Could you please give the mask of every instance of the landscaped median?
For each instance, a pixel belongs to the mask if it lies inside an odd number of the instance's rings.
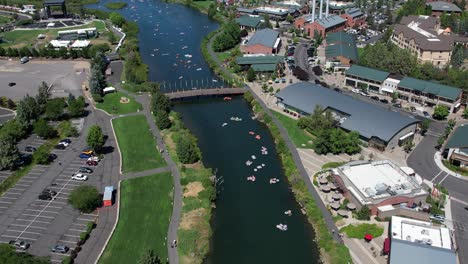
[[[173,181],[170,173],[162,173],[153,175],[122,181],[120,191],[120,206],[119,221],[105,250],[98,262],[103,264],[112,263],[137,263],[138,261],[147,250],[153,250],[156,255],[163,261],[167,258],[166,236],[172,211],[173,185]]]
[[[160,167],[165,166],[165,162],[156,147],[155,141],[152,135],[148,124],[144,115],[133,115],[135,116],[130,116],[113,119],[112,123],[118,143],[122,160],[122,165],[121,167],[122,173],[136,172],[143,171]]]
[[[279,131],[279,128],[273,123],[271,118],[262,108],[249,91],[243,95],[260,121],[264,122],[268,127],[275,141],[277,151],[282,163],[285,174],[290,184],[296,199],[303,207],[307,214],[308,221],[313,225],[315,232],[318,245],[320,250],[323,263],[344,264],[353,263],[348,249],[346,246],[335,241],[328,229],[322,212],[316,203],[321,201],[315,201],[310,194],[304,180],[302,179],[294,161],[293,157]]]

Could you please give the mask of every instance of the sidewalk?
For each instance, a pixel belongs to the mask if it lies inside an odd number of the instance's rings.
[[[435,163],[439,168],[440,170],[445,172],[451,176],[459,178],[463,180],[468,181],[468,178],[461,175],[457,173],[450,170],[443,165],[440,151],[437,151],[434,155],[434,159]]]

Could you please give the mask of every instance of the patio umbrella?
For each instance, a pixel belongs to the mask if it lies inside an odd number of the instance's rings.
[[[355,210],[356,209],[356,205],[353,203],[348,203],[347,206],[348,209],[351,210]]]
[[[332,209],[337,210],[340,208],[340,204],[336,202],[332,203],[331,202],[330,206]]]
[[[327,184],[328,182],[327,178],[323,177],[324,178],[320,178],[319,181],[320,184]]]
[[[340,200],[342,197],[342,195],[338,193],[333,193],[332,195],[332,199],[336,200]]]
[[[324,185],[323,187],[322,185],[322,191],[325,192],[330,192],[330,187],[328,185]]]
[[[344,217],[348,217],[348,212],[345,210],[341,209],[337,211],[337,214]]]
[[[331,189],[331,190],[335,190],[339,188],[335,185],[336,184],[330,183],[329,186]]]
[[[364,239],[369,242],[370,241],[374,238],[373,237],[371,234],[365,234]]]

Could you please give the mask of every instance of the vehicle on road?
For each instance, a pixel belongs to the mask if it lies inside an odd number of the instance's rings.
[[[386,99],[380,99],[380,102],[385,104],[389,104],[389,101]]]
[[[61,253],[64,254],[68,252],[69,248],[69,247],[62,245],[57,245],[51,248],[51,252],[57,253]]]
[[[435,220],[443,222],[444,220],[445,222],[445,216],[436,214],[432,215],[430,217],[431,220]]]
[[[86,155],[88,154],[81,153],[79,156],[80,158],[87,159],[91,157],[91,155]]]
[[[98,162],[97,161],[89,160],[85,163],[89,166],[97,166],[98,164]]]
[[[18,240],[13,240],[9,241],[10,246],[11,245],[13,245],[18,249],[25,250],[29,248],[30,246],[30,244],[25,242],[26,241]]]
[[[427,111],[423,111],[423,115],[427,118],[430,118],[431,116]]]
[[[43,194],[47,194],[51,196],[52,196],[52,197],[57,195],[57,192],[53,190],[48,189],[44,189],[42,193]]]
[[[93,173],[93,170],[91,168],[85,167],[80,167],[79,170],[80,173]]]
[[[29,63],[29,58],[25,56],[26,57],[22,57],[20,60],[20,63],[23,64],[27,63],[28,61]]]
[[[355,88],[354,88],[351,90],[353,93],[360,94],[360,90]]]
[[[360,91],[359,94],[366,97],[369,97],[369,94],[368,93],[364,91]]]
[[[26,146],[24,149],[25,153],[26,152],[32,153],[36,151],[36,148],[31,146]]]
[[[51,200],[54,198],[48,193],[41,193],[38,197],[39,200]]]
[[[14,82],[9,82],[8,85],[10,87],[14,86],[17,84]]]
[[[86,181],[88,178],[87,176],[80,173],[76,174],[75,173],[72,177],[72,180],[82,181]]]
[[[396,103],[394,104],[393,105],[393,106],[398,108],[402,108],[402,107],[401,103]]]
[[[378,101],[381,99],[377,96],[371,96],[370,99],[377,101]]]

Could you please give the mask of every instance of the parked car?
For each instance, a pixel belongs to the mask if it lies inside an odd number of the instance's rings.
[[[380,99],[380,102],[386,104],[388,104],[390,102],[386,99]]]
[[[39,200],[52,200],[53,197],[48,193],[41,193],[38,197]]]
[[[355,88],[354,87],[351,91],[354,93],[359,94],[360,92],[360,90]]]
[[[57,157],[57,155],[53,153],[50,153],[48,157],[48,159],[50,162],[54,161]]]
[[[443,221],[441,222],[445,221],[445,216],[436,214],[432,215],[430,217],[431,220]]]
[[[393,106],[398,108],[402,108],[402,107],[401,103],[396,103],[394,104],[393,105]]]
[[[79,170],[80,173],[93,173],[93,170],[87,167],[80,167]]]
[[[427,111],[423,111],[423,115],[427,118],[430,118],[431,116]]]
[[[24,149],[25,153],[26,152],[32,153],[36,151],[36,148],[31,146],[26,146]]]
[[[381,99],[377,96],[371,96],[370,99],[377,101],[378,101]]]
[[[89,160],[85,163],[89,166],[97,166],[98,164],[98,162],[97,161]]]
[[[72,141],[70,139],[66,138],[67,139],[63,139],[59,142],[63,143],[62,142],[64,143],[71,144]]]
[[[14,82],[9,82],[8,85],[10,87],[14,86],[17,84]]]
[[[15,161],[15,166],[22,166],[31,162],[32,158],[32,155],[30,154],[21,153],[19,159]]]
[[[82,153],[78,156],[81,158],[87,159],[91,157],[91,155],[87,155],[87,154]]]
[[[18,249],[25,250],[29,248],[30,244],[25,242],[26,241],[18,240],[12,240],[8,243],[11,245],[13,245]]]
[[[62,144],[58,143],[60,144],[58,144],[53,148],[61,150],[66,149],[66,146]]]
[[[369,94],[368,93],[364,91],[360,91],[359,94],[366,97],[369,97]]]
[[[95,156],[91,156],[93,157],[88,158],[88,161],[94,161],[99,162],[100,161],[99,157]]]
[[[81,152],[83,153],[81,154],[91,155],[95,152],[92,150],[86,150]]]
[[[48,194],[53,197],[54,196],[58,195],[57,194],[57,192],[53,190],[48,189],[44,189],[42,193],[43,194]]]
[[[53,247],[52,246],[51,251],[55,253],[60,253],[64,254],[68,252],[69,248],[69,247],[62,245],[57,245]]]
[[[29,58],[25,56],[26,57],[22,57],[20,60],[20,63],[23,64],[27,63],[28,61],[29,63]]]
[[[80,173],[76,174],[74,174],[71,179],[73,180],[80,181],[85,181],[89,178],[87,176]]]

